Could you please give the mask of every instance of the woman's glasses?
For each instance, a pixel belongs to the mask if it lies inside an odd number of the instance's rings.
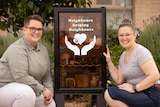
[[[42,32],[43,29],[42,28],[30,27],[26,27],[26,28],[30,29],[31,32],[35,33],[36,31],[41,32]]]

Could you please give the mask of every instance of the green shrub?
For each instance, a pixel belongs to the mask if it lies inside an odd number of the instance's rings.
[[[50,44],[54,44],[53,43],[54,38],[53,29],[49,29],[45,28],[43,32],[42,40],[45,41]]]
[[[0,56],[1,58],[3,54],[10,44],[17,40],[18,39],[12,36],[0,36]]]
[[[107,28],[107,39],[106,39],[108,46],[112,47],[111,46],[119,45],[119,43],[117,35],[118,35],[117,27],[119,24],[119,20],[122,18],[119,16],[115,16],[114,19],[110,20],[110,24]]]
[[[153,55],[154,58],[159,69],[160,71],[160,53],[159,55],[160,51],[160,42],[159,44],[160,38],[160,16],[156,17],[153,17],[147,20],[147,23],[145,20],[144,23],[145,27],[143,31],[141,33],[137,40],[137,42],[141,44],[150,50]]]
[[[116,67],[117,65],[118,67],[119,60],[121,55],[123,51],[124,51],[126,50],[119,45],[116,45],[110,48],[110,52],[112,60]]]
[[[53,29],[49,29],[45,28],[43,32],[43,34],[42,38],[40,42],[46,46],[48,50],[51,61],[52,64],[53,62],[54,52],[53,54],[54,50],[54,38]]]

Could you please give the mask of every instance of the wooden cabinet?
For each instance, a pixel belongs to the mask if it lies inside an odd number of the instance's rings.
[[[54,16],[54,44],[55,50],[54,48],[55,62],[55,68],[54,72],[55,78],[55,92],[61,92],[66,91],[71,92],[75,90],[79,92],[84,91],[88,92],[87,91],[91,89],[95,90],[94,89],[102,91],[105,87],[106,79],[106,69],[105,59],[103,55],[103,51],[106,51],[105,44],[106,46],[106,18],[105,14],[106,14],[105,8],[97,8],[99,9],[89,8],[86,9],[82,8],[55,8]]]
[[[103,93],[106,88],[106,65],[105,58],[102,53],[106,50],[105,45],[106,47],[106,12],[105,8],[54,8],[54,63],[54,79],[55,99],[58,107],[64,107],[64,95],[69,94],[88,94],[96,95],[96,107],[106,107],[104,99]]]

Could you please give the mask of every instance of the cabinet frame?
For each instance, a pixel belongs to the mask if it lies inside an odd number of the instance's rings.
[[[102,53],[107,50],[106,49],[106,9],[104,8],[54,8],[54,85],[55,93],[103,93],[106,88],[106,63],[105,58]],[[76,80],[72,80],[76,78],[74,78],[68,77],[66,80],[74,84],[69,87],[66,84],[63,88],[61,77],[61,73],[62,67],[71,67],[75,68],[76,66],[82,68],[87,68],[96,66],[100,66],[101,74],[100,72],[101,83],[99,88],[98,86],[94,87],[89,86],[87,87],[81,87],[81,85],[77,86],[77,83],[75,87]],[[68,37],[74,38],[72,37],[77,31],[71,30],[70,32],[68,28],[72,29],[74,25],[75,28],[81,28],[86,29],[89,31],[84,33],[88,34],[87,35],[87,37],[86,41],[88,40],[84,46],[92,41],[94,37],[93,36],[92,34],[95,34],[96,29],[97,31],[96,33],[96,43],[91,53],[91,51],[87,51],[87,55],[75,55],[70,50],[66,48],[66,44],[64,43],[65,39],[65,37],[61,37],[61,35],[66,35],[61,33],[63,33],[67,32]],[[65,19],[69,15],[73,15],[74,13],[76,18],[73,19],[80,18],[84,19],[85,21],[91,21],[89,22],[83,22],[82,27],[80,27],[81,22],[80,21],[79,25],[73,24],[70,26],[68,25],[72,23]],[[80,63],[80,65],[75,64],[75,57],[77,58],[79,57],[87,59],[86,63]],[[60,48],[64,48],[64,54],[65,53],[68,53],[72,55],[68,57],[67,56],[67,54],[65,54],[64,58],[64,62],[62,62],[63,60],[61,53],[63,53],[63,50]],[[94,61],[95,56],[93,53],[97,54],[98,58],[98,64],[96,65]],[[89,63],[89,59],[93,62],[93,66]],[[81,35],[85,31],[78,31]],[[95,20],[100,22],[95,25]],[[99,48],[101,49],[96,53],[96,49],[100,49]],[[64,32],[62,32],[62,29],[64,29]],[[66,56],[68,58],[66,60],[65,58]],[[86,19],[87,16],[89,20]],[[93,59],[89,57],[94,57]],[[79,76],[80,75],[76,76],[78,78]],[[91,40],[89,39],[87,38],[91,38]],[[80,59],[80,61],[84,59]],[[93,74],[89,72],[91,75]],[[86,26],[89,25],[89,27]],[[97,42],[97,41],[101,41],[99,42]],[[81,76],[83,73],[81,74],[80,72]]]

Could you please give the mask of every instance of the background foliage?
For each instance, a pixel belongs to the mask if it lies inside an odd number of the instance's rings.
[[[19,38],[16,38],[12,36],[0,36],[0,59],[1,57],[9,45],[14,42],[14,41],[18,39]]]
[[[42,16],[44,18],[46,26],[53,21],[53,15],[54,7],[86,7],[86,6],[90,7],[92,3],[91,0],[1,0],[0,5],[0,29],[3,30],[13,31],[15,36],[17,36],[17,33],[14,32],[17,32],[23,25],[24,18],[32,14],[38,14]]]
[[[159,69],[160,71],[160,50],[159,46],[160,48],[160,42],[159,44],[160,40],[160,14],[159,16],[151,17],[151,18],[144,21],[143,20],[144,24],[144,29],[145,30],[141,31],[140,35],[137,40],[137,42],[141,44],[149,49],[153,55],[154,58]]]

